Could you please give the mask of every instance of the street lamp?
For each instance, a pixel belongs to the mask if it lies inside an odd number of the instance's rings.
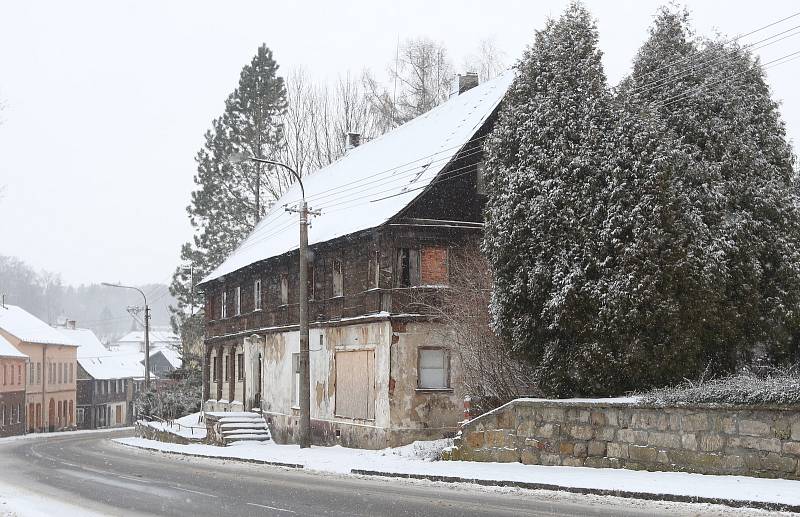
[[[270,164],[282,167],[290,171],[300,185],[302,201],[300,209],[286,207],[287,211],[300,213],[300,237],[299,252],[300,268],[299,281],[300,285],[299,330],[300,352],[299,356],[300,376],[300,448],[307,448],[311,446],[310,405],[310,370],[309,347],[308,304],[307,284],[308,268],[308,214],[316,215],[320,213],[309,210],[305,198],[304,186],[300,175],[291,167],[281,162],[252,156],[245,153],[237,152],[229,156],[229,163],[240,163],[244,161],[250,161]],[[255,198],[258,211],[258,191]]]
[[[144,300],[145,324],[145,389],[149,389],[150,385],[150,352],[149,329],[150,312],[145,293],[137,287],[111,283],[106,282],[102,282],[101,285],[118,288],[129,289],[137,291],[142,295]]]

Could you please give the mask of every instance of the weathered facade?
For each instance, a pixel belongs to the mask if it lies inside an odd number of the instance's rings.
[[[507,75],[456,98],[373,142],[349,152],[341,161],[310,176],[304,189],[309,197],[370,178],[372,172],[420,159],[409,142],[450,151],[438,164],[432,155],[422,156],[424,162],[400,173],[410,176],[399,187],[400,201],[391,194],[388,208],[379,198],[369,212],[337,214],[323,210],[319,233],[310,232],[311,257],[308,266],[312,429],[314,442],[377,448],[455,434],[461,414],[461,372],[457,354],[434,316],[443,290],[450,284],[449,260],[477,245],[482,229],[481,144],[511,77]],[[299,267],[296,227],[263,243],[264,226],[282,210],[281,201],[232,256],[200,284],[205,293],[206,341],[204,396],[206,410],[225,411],[260,410],[271,425],[273,438],[279,442],[294,441],[299,419]],[[398,162],[380,161],[386,154]],[[247,249],[263,245],[260,254]]]
[[[29,431],[51,431],[75,428],[76,382],[76,344],[45,323],[18,307],[10,305],[0,306],[0,336],[5,338],[18,350],[30,358],[27,364],[26,388],[27,427]]]
[[[27,357],[12,346],[10,342],[0,336],[0,437],[24,434],[26,421],[25,400],[25,391],[27,368]]]

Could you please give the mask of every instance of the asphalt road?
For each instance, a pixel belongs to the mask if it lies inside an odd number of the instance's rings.
[[[521,516],[568,515],[611,516],[698,514],[692,506],[525,490],[493,490],[470,486],[316,474],[297,470],[219,460],[186,458],[128,448],[112,442],[108,438],[124,434],[111,433],[64,435],[0,443],[0,481],[51,496],[72,505],[108,515],[240,516],[260,515],[359,516]]]

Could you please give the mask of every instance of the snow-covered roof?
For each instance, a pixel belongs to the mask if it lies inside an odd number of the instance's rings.
[[[161,331],[156,331],[150,330],[149,335],[150,343],[169,343],[180,342],[180,337],[173,332]],[[143,343],[145,340],[145,335],[144,331],[132,331],[115,342],[120,343]]]
[[[0,357],[23,358],[29,357],[18,350],[7,340],[2,336],[0,336]]]
[[[103,356],[108,354],[108,350],[102,344],[92,330],[81,328],[64,328],[58,327],[57,330],[78,346],[77,355],[78,358],[85,357],[90,357]]]
[[[400,212],[422,193],[431,182],[470,140],[496,109],[513,80],[514,74],[510,69],[498,77],[451,98],[441,105],[378,138],[353,149],[338,161],[304,178],[305,194],[311,208],[321,207],[323,215],[314,218],[308,232],[309,244],[321,243],[343,236],[382,225]],[[206,283],[264,259],[284,254],[299,247],[297,214],[285,211],[285,205],[293,205],[300,200],[300,187],[296,183],[278,200],[251,233],[225,261],[200,282]],[[339,205],[328,210],[325,205]]]
[[[85,371],[95,379],[105,380],[108,379],[124,379],[129,378],[140,379],[145,377],[145,370],[141,361],[143,354],[106,351],[104,354],[93,357],[84,357],[78,356],[78,361]]]
[[[160,354],[168,361],[173,368],[181,368],[182,364],[182,360],[179,353],[177,351],[170,349],[162,349],[151,352],[150,357]]]
[[[0,328],[12,335],[21,341],[30,343],[63,345],[70,346],[78,346],[75,342],[47,324],[21,308],[13,305],[0,306]]]

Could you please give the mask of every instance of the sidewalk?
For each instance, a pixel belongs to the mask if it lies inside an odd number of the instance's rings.
[[[171,453],[273,464],[327,473],[382,476],[537,489],[543,489],[658,500],[720,504],[731,506],[800,512],[800,481],[778,480],[733,476],[718,476],[684,473],[634,471],[619,469],[598,469],[579,467],[553,467],[515,463],[490,463],[455,461],[433,461],[439,451],[448,445],[448,441],[419,442],[400,448],[373,451],[340,447],[316,447],[301,449],[295,445],[260,444],[246,443],[223,447],[204,445],[178,445],[136,438],[123,438],[113,440],[124,445]]]

